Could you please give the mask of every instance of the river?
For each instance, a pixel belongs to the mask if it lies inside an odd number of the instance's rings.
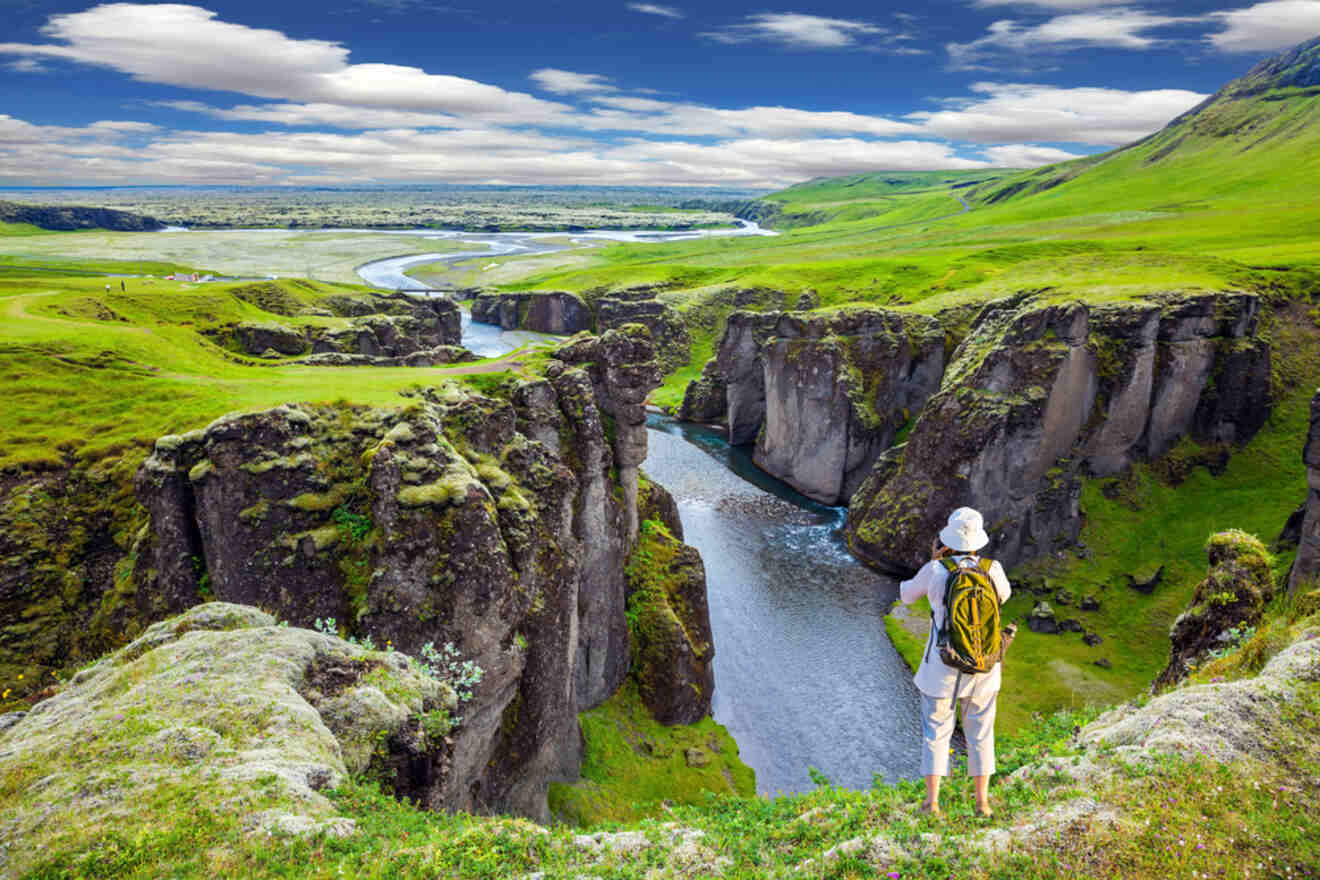
[[[356,271],[369,285],[394,290],[421,287],[420,283],[406,274],[407,269],[420,265],[439,262],[455,263],[468,260],[511,255],[521,256],[550,253],[595,241],[658,243],[715,237],[773,236],[779,234],[750,221],[738,221],[739,227],[678,232],[652,231],[596,230],[584,232],[496,233],[426,230],[389,231],[381,234],[412,236],[440,242],[448,241],[485,245],[485,251],[452,250],[402,256],[373,261],[358,267]],[[463,312],[463,345],[481,357],[497,357],[530,342],[554,337],[522,331],[502,331],[499,327],[472,322],[468,311]],[[566,237],[571,244],[561,243]]]
[[[919,699],[908,670],[884,633],[883,615],[897,595],[897,583],[864,569],[848,552],[840,534],[846,511],[817,504],[756,467],[746,449],[730,447],[720,431],[650,416],[650,449],[644,469],[675,496],[688,543],[699,549],[705,564],[715,652],[714,718],[728,728],[739,744],[742,759],[756,771],[758,791],[769,794],[813,789],[808,767],[817,769],[838,786],[869,789],[877,773],[887,782],[918,776],[920,755]],[[394,289],[418,286],[404,271],[418,264],[513,254],[545,253],[567,247],[543,241],[565,234],[424,232],[425,237],[487,244],[489,251],[441,251],[372,262],[357,270],[370,285]],[[462,344],[481,356],[498,356],[540,336],[471,322],[465,311]],[[707,236],[768,234],[747,222],[740,229],[677,233],[601,231],[571,235],[572,240],[669,241]]]
[[[670,490],[677,502],[687,542],[699,550],[705,563],[715,652],[714,718],[728,728],[740,746],[742,759],[756,771],[758,792],[772,794],[813,789],[807,768],[814,767],[839,786],[868,789],[877,773],[887,782],[920,775],[920,701],[909,671],[884,633],[883,615],[897,595],[897,584],[864,568],[848,553],[841,534],[845,511],[813,502],[757,468],[746,448],[729,447],[722,432],[652,415],[645,472]]]

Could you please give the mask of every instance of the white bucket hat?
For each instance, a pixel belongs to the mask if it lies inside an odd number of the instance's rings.
[[[950,516],[947,524],[939,534],[940,541],[946,546],[956,551],[967,552],[975,552],[989,543],[989,537],[984,531],[982,515],[973,508],[963,507],[955,510]]]

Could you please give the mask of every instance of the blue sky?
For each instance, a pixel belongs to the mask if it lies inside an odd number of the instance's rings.
[[[497,183],[777,187],[817,176],[879,170],[1026,167],[1111,148],[1153,131],[1262,58],[1320,33],[1320,0],[1275,0],[1242,6],[1198,0],[937,0],[919,5],[847,2],[489,2],[413,0],[221,0],[200,5],[0,0],[8,26],[0,47],[0,183],[11,185]]]

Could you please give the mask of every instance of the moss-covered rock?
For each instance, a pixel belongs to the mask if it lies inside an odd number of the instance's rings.
[[[1183,679],[1193,667],[1217,650],[1223,652],[1243,640],[1245,631],[1259,623],[1266,604],[1273,595],[1272,559],[1264,545],[1256,537],[1237,530],[1230,530],[1212,535],[1206,545],[1210,566],[1207,576],[1198,584],[1189,608],[1178,617],[1170,631],[1172,646],[1170,662],[1155,681],[1155,688],[1168,687]]]
[[[0,873],[15,877],[43,857],[45,846],[82,828],[161,820],[160,805],[188,796],[213,809],[241,812],[250,828],[280,833],[348,835],[354,823],[340,818],[322,791],[342,784],[350,774],[372,776],[424,806],[430,805],[437,785],[445,776],[451,749],[444,735],[422,734],[402,766],[392,759],[428,713],[454,711],[458,704],[452,688],[426,674],[403,653],[370,651],[314,631],[277,625],[273,617],[251,607],[212,602],[150,627],[137,640],[79,673],[54,696],[39,704],[0,735],[0,818],[9,845],[0,849]]]
[[[654,717],[663,724],[691,724],[710,714],[714,685],[713,661],[714,649],[707,602],[704,566],[697,551],[674,538],[663,524],[655,520],[645,520],[627,569],[630,594],[628,614],[634,655],[633,671],[641,698]]]

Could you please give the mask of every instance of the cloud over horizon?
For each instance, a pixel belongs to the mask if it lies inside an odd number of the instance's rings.
[[[89,67],[153,85],[150,96],[122,105],[132,115],[158,114],[173,125],[127,119],[99,120],[84,126],[48,125],[0,115],[0,179],[7,183],[275,183],[312,180],[392,183],[414,181],[693,185],[774,188],[817,176],[887,170],[925,170],[1038,165],[1129,142],[1152,132],[1205,97],[1191,89],[1128,89],[1027,82],[970,82],[943,98],[917,98],[894,111],[855,112],[844,97],[800,106],[762,92],[753,100],[714,102],[629,85],[640,80],[609,65],[570,70],[534,56],[502,85],[401,63],[358,62],[344,43],[242,25],[196,5],[117,2],[48,17],[40,41],[0,43],[11,70],[38,75]],[[1037,23],[996,22],[986,36],[965,44],[968,59],[1035,46],[1099,45],[1141,49],[1161,39],[1158,29],[1183,20],[1092,0],[1022,0],[1045,11]],[[907,12],[889,17],[902,23],[902,33],[865,20],[787,13],[760,13],[703,36],[729,44],[803,50],[870,63],[882,55],[832,50],[900,50],[872,42],[908,43],[918,27]],[[1265,39],[1260,28],[1269,15],[1228,16],[1268,7],[1309,8],[1320,0],[1275,0],[1223,16],[1225,40]],[[673,7],[636,3],[615,7],[619,17],[634,12],[676,19],[683,14]],[[1008,0],[975,0],[983,7],[1010,5]]]

